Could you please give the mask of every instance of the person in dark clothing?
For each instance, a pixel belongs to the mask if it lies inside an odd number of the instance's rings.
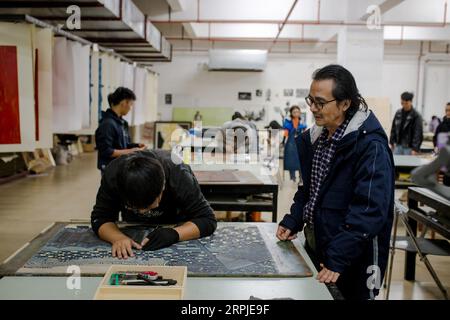
[[[280,222],[276,236],[283,241],[288,241],[297,237],[297,233],[303,230],[306,239],[305,247],[319,271],[317,278],[320,282],[335,283],[345,299],[374,299],[379,291],[387,264],[394,205],[394,165],[392,153],[388,145],[388,139],[381,125],[360,94],[352,74],[340,65],[329,65],[314,73],[309,95],[306,101],[314,115],[315,125],[301,134],[296,140],[300,158],[303,186],[299,186],[290,210]]]
[[[283,127],[285,135],[283,141],[287,140],[285,144],[284,151],[284,169],[289,171],[291,181],[296,182],[296,172],[300,170],[300,164],[298,155],[298,151],[296,146],[295,139],[306,128],[306,124],[301,123],[301,112],[299,106],[292,106],[289,111],[290,113],[290,119],[285,119],[283,123]]]
[[[420,148],[423,140],[423,124],[421,115],[413,108],[412,101],[414,96],[413,93],[403,92],[401,96],[402,109],[399,109],[396,113],[393,120],[390,137],[390,144],[394,154],[403,155],[416,155],[420,152]]]
[[[450,132],[450,102],[448,102],[445,109],[445,116],[444,116],[442,121],[438,126],[433,137],[433,143],[435,148],[435,152],[438,153],[441,147],[442,149],[443,145],[445,145],[449,143],[449,139],[448,135]],[[446,186],[450,186],[450,176],[448,172],[442,172],[443,176],[443,184]],[[439,137],[442,135],[446,133],[448,137]]]
[[[98,151],[98,155],[97,168],[103,172],[105,168],[113,159],[125,154],[145,149],[145,145],[141,144],[131,143],[127,121],[121,117],[125,116],[130,111],[136,98],[135,94],[129,88],[119,87],[113,93],[109,94],[108,99],[110,107],[106,112],[102,110],[102,116],[98,127],[95,133],[96,144]]]
[[[442,121],[438,126],[433,137],[433,142],[435,149],[437,146],[437,139],[439,134],[442,133],[446,133],[450,132],[450,102],[448,102],[445,109],[445,116],[444,116]]]
[[[201,191],[198,183],[190,167],[183,163],[177,164],[171,160],[171,151],[157,150],[151,151],[141,151],[122,156],[114,160],[106,167],[91,215],[91,223],[93,231],[99,238],[112,244],[112,255],[121,259],[133,256],[133,248],[145,250],[156,250],[167,247],[177,242],[194,239],[211,235],[216,230],[216,221],[214,213]],[[173,228],[166,227],[157,229],[151,233],[141,243],[137,243],[128,237],[119,230],[116,224],[118,220],[121,211],[123,221],[137,223],[166,224],[176,224]]]

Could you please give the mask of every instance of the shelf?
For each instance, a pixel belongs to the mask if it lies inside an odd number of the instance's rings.
[[[66,31],[86,40],[113,50],[134,62],[149,64],[155,61],[172,61],[172,46],[161,34],[158,30],[138,8],[131,0],[104,0],[44,1],[40,0],[28,1],[0,1],[0,15],[27,15],[55,26],[62,26],[62,30]],[[70,5],[76,5],[80,8],[81,30],[71,30],[67,28],[66,22],[71,13],[65,12]]]

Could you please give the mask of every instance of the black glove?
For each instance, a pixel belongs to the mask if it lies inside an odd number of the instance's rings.
[[[175,229],[171,228],[160,228],[156,229],[147,236],[148,242],[143,246],[142,250],[147,251],[152,251],[168,247],[175,243],[179,241],[179,234]]]

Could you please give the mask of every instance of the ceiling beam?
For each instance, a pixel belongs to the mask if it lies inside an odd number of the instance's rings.
[[[276,43],[284,27],[296,5],[298,1],[299,0],[294,0],[293,4],[292,4],[290,9],[286,17],[283,22],[279,28],[279,30],[270,48],[269,49],[269,53],[273,47]]]

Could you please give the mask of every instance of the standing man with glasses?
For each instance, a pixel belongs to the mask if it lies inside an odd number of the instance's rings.
[[[190,167],[184,163],[176,164],[171,160],[171,151],[156,150],[152,151],[142,151],[120,157],[112,161],[106,168],[97,194],[96,203],[91,214],[91,223],[93,231],[99,238],[112,244],[112,255],[120,259],[134,256],[133,248],[140,250],[156,250],[170,246],[176,242],[194,239],[211,235],[216,230],[216,219],[213,211],[201,192],[199,185]],[[174,228],[157,228],[146,237],[141,243],[137,243],[120,231],[116,224],[119,219],[119,212],[122,212],[122,220],[127,222],[151,224],[176,224]]]
[[[314,116],[315,125],[297,138],[303,181],[303,186],[299,186],[290,211],[281,221],[276,234],[279,240],[288,241],[296,238],[298,232],[304,230],[306,241],[305,246],[319,271],[317,278],[321,283],[336,283],[345,299],[374,299],[379,292],[387,262],[393,215],[394,195],[394,169],[393,158],[385,132],[374,114],[369,110],[365,101],[359,92],[352,74],[341,65],[330,65],[314,72],[309,96],[305,99]]]

